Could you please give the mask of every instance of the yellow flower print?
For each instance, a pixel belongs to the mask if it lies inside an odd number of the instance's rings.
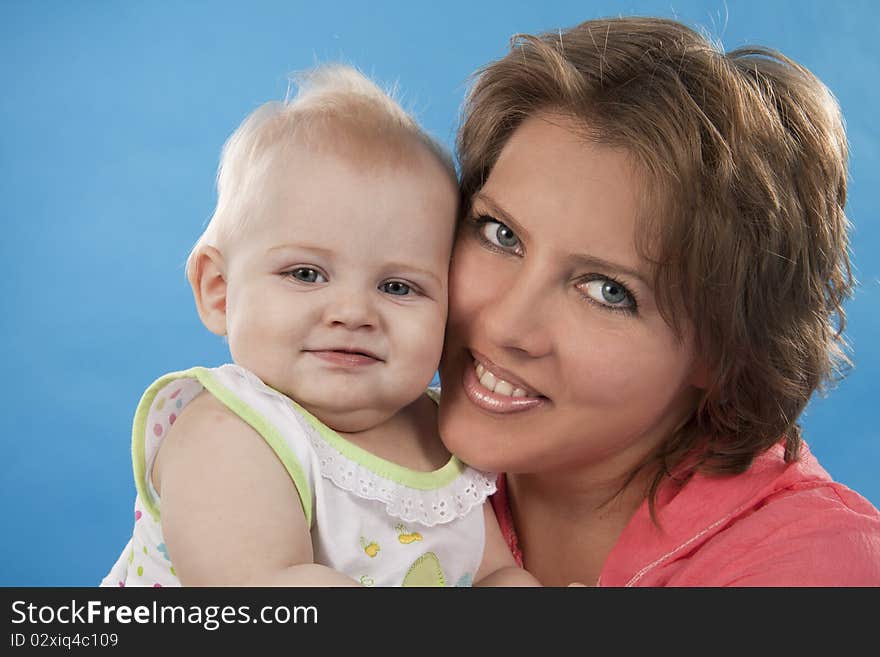
[[[403,524],[399,524],[394,527],[398,533],[398,539],[401,544],[410,544],[417,541],[422,541],[423,539],[422,535],[417,532],[410,532]]]
[[[373,541],[368,541],[365,537],[360,537],[360,544],[366,554],[371,558],[375,558],[380,551],[380,547],[377,543]]]

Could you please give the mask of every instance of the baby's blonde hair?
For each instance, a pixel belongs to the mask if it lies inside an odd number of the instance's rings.
[[[216,246],[229,240],[245,228],[255,209],[254,203],[261,190],[261,185],[278,165],[278,161],[288,148],[333,149],[335,153],[368,161],[391,155],[401,157],[421,147],[426,149],[441,165],[457,188],[458,183],[453,161],[447,150],[421,128],[413,117],[402,108],[392,92],[386,92],[355,68],[341,64],[326,64],[293,76],[298,91],[294,98],[264,103],[247,117],[224,144],[217,175],[217,203],[213,214],[204,231],[190,252],[186,264],[186,273],[190,275],[197,254],[206,246]]]

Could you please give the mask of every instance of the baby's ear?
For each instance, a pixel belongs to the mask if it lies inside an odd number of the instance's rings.
[[[225,261],[221,253],[215,247],[205,246],[195,256],[189,271],[188,277],[192,288],[198,313],[204,325],[212,332],[218,335],[226,335],[226,303],[227,289]]]

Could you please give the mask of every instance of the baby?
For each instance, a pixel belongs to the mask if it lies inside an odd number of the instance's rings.
[[[244,121],[224,146],[218,177],[218,201],[213,217],[189,257],[186,268],[200,318],[211,332],[227,337],[233,363],[213,369],[199,367],[162,376],[146,390],[134,415],[132,453],[137,494],[133,537],[101,585],[396,586],[538,585],[535,579],[514,564],[486,500],[494,491],[493,476],[470,468],[446,451],[438,436],[436,402],[427,389],[440,359],[447,311],[447,275],[457,212],[457,179],[450,158],[396,102],[358,72],[345,66],[324,66],[305,76],[295,100],[263,105]]]

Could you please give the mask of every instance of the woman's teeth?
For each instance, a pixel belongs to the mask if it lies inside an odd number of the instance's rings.
[[[523,397],[527,396],[527,392],[520,388],[514,386],[508,382],[495,376],[479,363],[475,363],[477,377],[481,385],[488,390],[502,396],[519,397]]]

